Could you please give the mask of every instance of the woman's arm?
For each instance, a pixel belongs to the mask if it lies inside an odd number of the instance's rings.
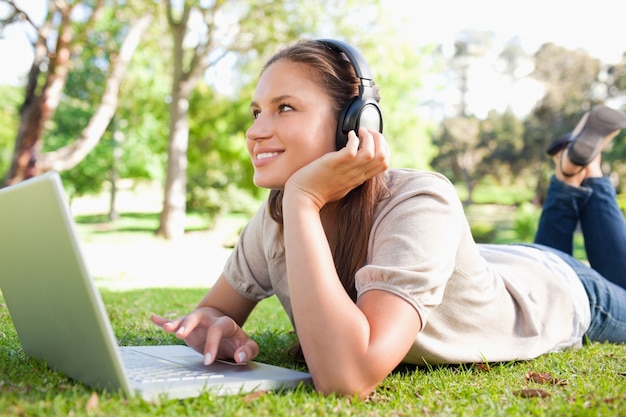
[[[197,308],[204,307],[211,307],[234,319],[239,326],[243,326],[249,315],[255,307],[257,303],[242,296],[239,292],[235,290],[222,274],[211,289],[199,303]]]
[[[387,168],[386,144],[382,135],[360,130],[361,141],[351,132],[347,147],[336,153],[323,157],[295,173],[286,184],[283,200],[285,250],[289,288],[294,319],[302,349],[317,389],[325,393],[334,392],[349,395],[367,396],[404,358],[421,327],[420,315],[410,304],[394,294],[374,289],[363,294],[355,305],[346,293],[337,275],[329,245],[320,216],[321,209],[330,202],[336,201],[365,180],[378,174]]]
[[[293,314],[301,346],[316,387],[320,392],[367,396],[404,358],[421,327],[421,320],[414,307],[396,295],[384,291],[374,290],[367,292],[354,304],[343,288],[337,276],[329,246],[320,221],[319,213],[314,207],[292,201],[285,205],[285,242],[287,261],[287,269]],[[292,204],[297,205],[298,209],[294,210]]]

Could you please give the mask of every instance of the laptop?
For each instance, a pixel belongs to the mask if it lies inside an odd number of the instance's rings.
[[[295,387],[302,383],[311,383],[311,376],[307,373],[253,361],[243,365],[220,361],[208,366],[204,366],[202,355],[185,345],[137,346],[118,346],[102,300],[81,253],[80,244],[60,177],[56,172],[50,172],[0,190],[0,288],[24,351],[29,356],[43,360],[52,368],[87,385],[132,396],[138,395],[150,402],[163,397],[174,398],[196,397],[207,391],[226,395]]]

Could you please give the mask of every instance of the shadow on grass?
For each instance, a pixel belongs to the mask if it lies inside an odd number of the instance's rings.
[[[79,225],[88,226],[91,234],[108,234],[124,232],[125,233],[150,233],[154,234],[158,230],[160,219],[160,212],[125,212],[119,214],[118,220],[110,220],[107,214],[101,214],[81,215],[75,216],[75,222]],[[207,223],[195,219],[192,224],[185,227],[185,232],[203,231],[208,229]],[[191,215],[193,218],[198,219],[201,215]]]
[[[75,216],[75,221],[80,224],[92,224],[109,223],[114,222],[109,219],[107,214],[93,214],[89,215],[79,215]],[[125,212],[119,214],[119,219],[139,220],[143,220],[154,221],[158,220],[159,212]]]

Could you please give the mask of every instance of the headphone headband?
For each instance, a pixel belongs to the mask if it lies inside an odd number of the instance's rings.
[[[345,104],[338,118],[336,134],[336,146],[338,150],[346,146],[348,133],[352,130],[358,132],[359,127],[363,127],[377,131],[382,133],[383,123],[381,111],[376,99],[376,91],[374,87],[374,83],[368,66],[364,58],[357,49],[342,41],[331,39],[319,39],[318,42],[336,52],[345,54],[354,70],[356,75],[360,79],[359,94]]]
[[[342,52],[346,55],[353,67],[358,78],[362,80],[369,80],[371,86],[372,77],[368,66],[364,58],[356,48],[342,41],[331,39],[319,39],[318,42],[338,52]]]

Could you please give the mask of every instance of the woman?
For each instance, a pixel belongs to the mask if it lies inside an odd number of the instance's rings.
[[[401,362],[420,364],[450,364],[535,358],[544,353],[581,345],[584,335],[596,339],[589,324],[598,321],[595,305],[607,300],[588,297],[586,288],[610,287],[612,303],[622,303],[617,312],[621,330],[610,331],[614,341],[626,340],[626,292],[562,252],[539,245],[475,245],[455,189],[446,178],[436,173],[388,169],[388,147],[380,127],[349,132],[346,146],[337,150],[343,105],[372,86],[359,79],[354,59],[321,41],[303,41],[281,51],[264,66],[251,106],[254,120],[245,137],[255,171],[254,184],[272,190],[267,204],[262,206],[243,231],[222,275],[193,312],[174,321],[153,315],[152,321],[205,355],[207,365],[224,356],[242,363],[258,355],[259,346],[240,329],[258,301],[275,293],[292,320],[317,391],[366,396]],[[572,140],[558,144],[557,180],[565,172],[574,174],[566,179],[583,182],[599,173],[599,150],[607,137],[584,120]],[[549,208],[540,226],[540,244],[572,237],[573,227],[553,228],[562,222],[560,210]],[[618,223],[613,212],[612,222],[601,227],[620,227],[620,240],[614,245],[626,249],[626,230],[622,217]],[[598,123],[613,136],[626,118],[623,114],[615,123]],[[559,206],[562,192],[552,187],[548,205]],[[579,157],[577,166],[566,157],[569,152]],[[599,115],[593,111],[587,119],[596,123]],[[585,189],[574,183],[568,187]]]

